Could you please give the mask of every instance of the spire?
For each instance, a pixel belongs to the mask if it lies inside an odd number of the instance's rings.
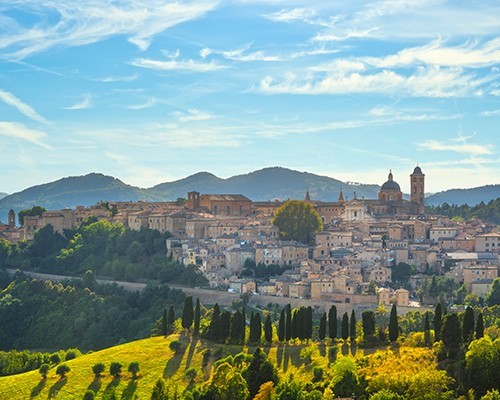
[[[353,194],[353,199],[357,199],[357,196],[355,190]]]
[[[341,189],[339,195],[338,200],[339,201],[337,202],[344,203],[344,198],[342,190]]]
[[[388,180],[390,181],[393,181],[393,177],[392,170],[391,169],[388,176]]]
[[[307,188],[305,199],[305,201],[310,201],[310,198],[309,191]]]

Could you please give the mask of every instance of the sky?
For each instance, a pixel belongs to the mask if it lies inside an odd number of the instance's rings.
[[[212,1],[108,0],[0,0],[0,192],[11,193],[59,178],[97,172],[116,177],[140,188],[178,179],[205,170],[224,178],[271,166],[280,166],[352,182],[383,184],[390,169],[405,192],[409,191],[409,175],[418,163],[426,175],[426,192],[500,183],[500,4],[499,0],[475,2],[455,0],[305,1],[255,0]]]

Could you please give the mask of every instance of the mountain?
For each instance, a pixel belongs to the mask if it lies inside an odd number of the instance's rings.
[[[493,185],[489,185],[467,189],[452,189],[436,193],[425,198],[426,205],[440,205],[444,203],[460,205],[465,204],[472,206],[479,204],[482,200],[485,203],[500,197],[500,184]]]
[[[0,199],[1,199],[7,196],[9,194],[1,192],[0,193]]]

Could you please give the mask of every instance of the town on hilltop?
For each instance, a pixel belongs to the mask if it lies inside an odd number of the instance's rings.
[[[32,240],[36,231],[48,225],[58,232],[73,228],[89,217],[120,223],[132,230],[147,228],[171,234],[166,243],[167,256],[184,264],[197,266],[212,287],[236,293],[297,299],[309,299],[326,308],[331,302],[348,304],[352,307],[372,307],[381,303],[388,305],[395,302],[401,310],[435,302],[421,287],[431,275],[444,275],[467,287],[468,292],[482,299],[490,291],[493,280],[499,276],[500,234],[493,226],[478,220],[460,221],[437,215],[425,215],[424,210],[425,176],[418,165],[410,175],[410,200],[403,199],[403,194],[391,171],[375,199],[358,198],[354,192],[351,198],[341,191],[336,202],[315,201],[307,190],[303,201],[313,207],[321,218],[323,230],[316,233],[311,244],[280,239],[279,228],[271,222],[282,201],[254,202],[241,194],[201,194],[193,190],[187,194],[187,201],[165,202],[107,202],[88,207],[47,211],[35,216],[25,215],[22,227],[16,227],[15,213],[11,210],[7,224],[0,224],[0,237],[13,243]],[[407,288],[397,288],[392,276],[400,265],[403,272],[408,265],[413,269]]]

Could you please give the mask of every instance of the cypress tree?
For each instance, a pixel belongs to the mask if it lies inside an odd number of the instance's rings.
[[[294,339],[299,337],[298,327],[300,326],[299,323],[299,309],[293,309],[292,313],[291,332],[291,338],[295,338]]]
[[[337,309],[335,305],[332,305],[329,310],[328,317],[328,326],[329,336],[332,340],[337,338]]]
[[[351,313],[350,324],[350,337],[351,341],[355,341],[356,337],[356,318],[354,310],[354,308]]]
[[[260,342],[262,334],[262,325],[261,314],[257,312],[254,316],[254,338],[253,342],[256,343]]]
[[[467,306],[464,314],[463,321],[463,338],[464,342],[467,342],[472,340],[474,335],[474,314],[473,309],[469,306]]]
[[[164,337],[165,336],[168,334],[168,319],[167,310],[168,309],[164,308],[161,327],[161,333]]]
[[[199,298],[197,298],[195,307],[194,312],[194,323],[193,334],[194,336],[198,336],[199,332],[201,315],[201,310]]]
[[[285,318],[286,320],[285,313],[285,309],[283,308],[280,314],[280,317],[278,323],[278,330],[277,328],[278,339],[281,343],[282,342],[285,340]]]
[[[285,340],[287,341],[291,339],[292,335],[292,316],[291,307],[290,303],[288,303],[285,308],[285,317],[286,315],[285,324]]]
[[[426,312],[425,314],[424,327],[424,340],[425,346],[429,347],[431,346],[430,327],[429,316],[429,312]]]
[[[363,333],[365,337],[371,336],[374,335],[375,331],[375,313],[372,311],[364,311],[362,314],[362,321]]]
[[[170,333],[174,331],[175,315],[175,311],[173,306],[172,305],[169,307],[168,314],[167,325],[168,333]]]
[[[443,322],[442,318],[442,308],[441,303],[438,302],[435,309],[433,324],[434,324],[435,337],[435,341],[437,341],[441,340],[441,331]]]
[[[194,313],[193,312],[193,304],[192,297],[188,295],[185,300],[182,315],[182,327],[185,329],[189,329],[191,326],[193,322]]]
[[[307,329],[306,328],[305,337],[307,339],[312,339],[313,327],[313,317],[312,308],[313,307],[309,306],[305,310],[305,317],[306,323],[305,325]]]
[[[210,322],[207,335],[209,339],[213,340],[218,341],[221,339],[221,323],[220,308],[217,302],[214,306],[211,319]]]
[[[272,342],[272,323],[271,318],[269,313],[268,313],[265,320],[264,327],[264,334],[266,342],[269,344]]]
[[[480,338],[484,337],[484,323],[483,316],[482,312],[479,312],[477,319],[476,326],[476,339],[480,339]]]
[[[342,319],[341,330],[341,335],[343,340],[346,340],[349,336],[349,318],[347,313],[346,311],[343,315]]]
[[[442,329],[442,340],[445,348],[450,358],[455,359],[458,355],[461,350],[462,346],[463,333],[462,325],[458,316],[456,313],[452,313],[445,316]]]
[[[231,314],[229,311],[225,311],[220,314],[220,328],[218,332],[219,332],[217,336],[218,340],[220,343],[224,343],[227,338],[229,337],[231,328]]]
[[[254,312],[252,311],[250,316],[249,333],[249,343],[253,343],[255,342],[254,338],[255,334],[255,325],[254,316]]]
[[[236,343],[238,343],[240,339],[241,335],[240,330],[241,324],[240,320],[241,318],[241,314],[239,310],[232,315],[231,320],[230,338],[231,342]]]
[[[319,340],[324,340],[326,335],[326,328],[327,316],[325,311],[321,316],[320,321],[318,334]]]
[[[244,307],[243,306],[240,318],[240,326],[239,330],[240,334],[240,342],[238,342],[242,344],[245,343],[246,333],[246,312]]]
[[[399,335],[399,331],[397,313],[397,309],[396,304],[393,304],[390,315],[389,322],[389,339],[392,343],[393,342],[397,340]]]

